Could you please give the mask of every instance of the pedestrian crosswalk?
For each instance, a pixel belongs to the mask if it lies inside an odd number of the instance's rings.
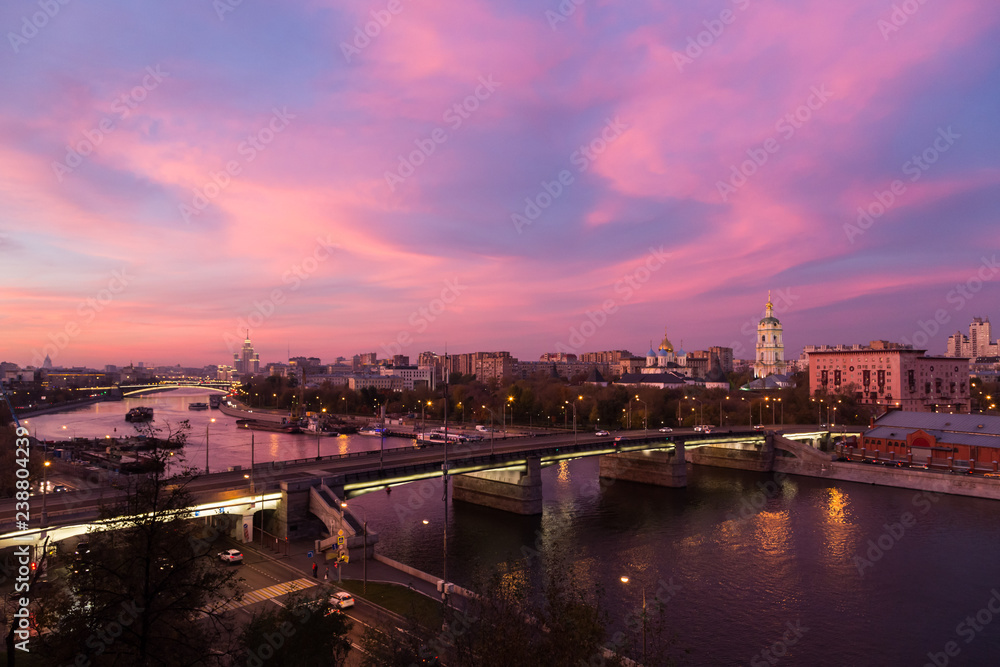
[[[317,581],[307,578],[300,578],[295,580],[281,583],[246,593],[240,601],[231,601],[219,607],[217,611],[230,611],[242,607],[290,593],[295,591],[299,591],[317,585]]]

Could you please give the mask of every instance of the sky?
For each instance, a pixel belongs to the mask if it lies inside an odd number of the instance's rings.
[[[363,0],[275,2],[220,0],[64,2],[9,0],[0,11],[0,361],[39,365],[47,353],[55,365],[230,364],[248,329],[263,362],[306,354],[330,361],[340,355],[505,350],[526,361],[545,353],[627,349],[639,355],[667,333],[676,348],[733,347],[737,357],[752,358],[755,328],[770,293],[785,334],[786,358],[796,358],[804,345],[894,340],[943,354],[948,334],[967,329],[973,316],[1000,318],[1000,127],[1000,7],[981,2],[826,0],[599,1]]]

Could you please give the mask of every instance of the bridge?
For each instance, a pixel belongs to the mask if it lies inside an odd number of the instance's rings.
[[[242,470],[214,473],[193,478],[187,488],[194,499],[191,515],[244,542],[254,541],[260,529],[278,540],[337,534],[339,529],[346,532],[348,549],[361,544],[361,523],[345,509],[347,498],[448,474],[453,484],[453,499],[480,504],[520,514],[539,514],[542,510],[541,468],[572,459],[599,455],[601,477],[672,487],[686,487],[687,451],[694,455],[703,449],[711,452],[730,451],[765,459],[778,450],[785,456],[829,461],[831,456],[793,439],[808,440],[829,436],[829,432],[809,431],[786,436],[772,431],[746,430],[705,433],[680,428],[671,435],[628,431],[619,438],[565,434],[452,444],[430,443],[404,447],[260,464]],[[0,549],[25,543],[41,544],[46,535],[57,541],[100,526],[100,508],[124,497],[124,492],[96,482],[85,489],[46,496],[46,517],[39,515],[40,497],[33,496],[31,522],[18,525],[14,499],[0,501]],[[371,547],[378,539],[370,533],[366,543]]]
[[[123,397],[132,396],[145,393],[164,391],[172,389],[193,387],[201,389],[206,389],[226,394],[235,384],[230,381],[192,380],[165,381],[156,383],[119,385]]]

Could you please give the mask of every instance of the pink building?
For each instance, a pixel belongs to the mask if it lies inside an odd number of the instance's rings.
[[[860,403],[917,412],[942,412],[969,413],[971,409],[970,384],[970,364],[967,358],[925,356],[926,350],[918,350],[883,341],[874,341],[868,346],[807,346],[804,351],[808,358],[811,395],[838,394],[853,394]]]

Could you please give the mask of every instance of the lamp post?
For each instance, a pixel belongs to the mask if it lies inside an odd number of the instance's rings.
[[[340,528],[338,532],[338,585],[342,583],[343,556],[343,552],[346,551],[346,539],[343,528],[344,522],[344,511],[347,507],[347,502],[341,502],[340,505],[341,509],[340,518]],[[344,538],[345,542],[345,546],[341,547],[339,543],[341,538]]]
[[[641,399],[636,394],[635,399],[636,400],[644,405],[644,421],[643,419],[644,427],[644,435],[646,435],[648,430],[648,406],[646,402]]]
[[[489,412],[491,417],[490,426],[490,451],[491,457],[494,453],[494,420],[495,414],[493,410],[483,405],[481,407]]]
[[[42,526],[47,525],[47,511],[46,507],[47,487],[47,471],[52,462],[47,460],[47,453],[43,453],[43,491],[42,514]]]
[[[575,400],[572,404],[568,401],[563,401],[567,405],[571,405],[573,412],[573,425],[574,441],[574,445],[578,444],[577,443],[577,410]]]
[[[211,418],[209,422],[206,425],[206,456],[205,475],[209,474],[209,425],[217,420],[215,418]]]
[[[724,422],[723,404],[723,400],[720,396],[720,425],[719,423],[720,428],[723,426]],[[730,400],[730,396],[726,396],[725,399],[726,401]]]
[[[367,511],[362,506],[363,522],[363,594],[367,594]],[[346,503],[344,505],[346,508]]]
[[[704,418],[703,411],[704,405],[702,400],[692,396],[685,396],[685,399],[690,400],[696,401],[699,405],[700,411],[701,411],[700,416],[700,423],[703,424],[704,422]]]
[[[642,632],[643,654],[642,663],[646,664],[646,599],[643,585],[642,590]],[[620,581],[624,584],[628,584],[630,580],[628,576],[621,576]]]

